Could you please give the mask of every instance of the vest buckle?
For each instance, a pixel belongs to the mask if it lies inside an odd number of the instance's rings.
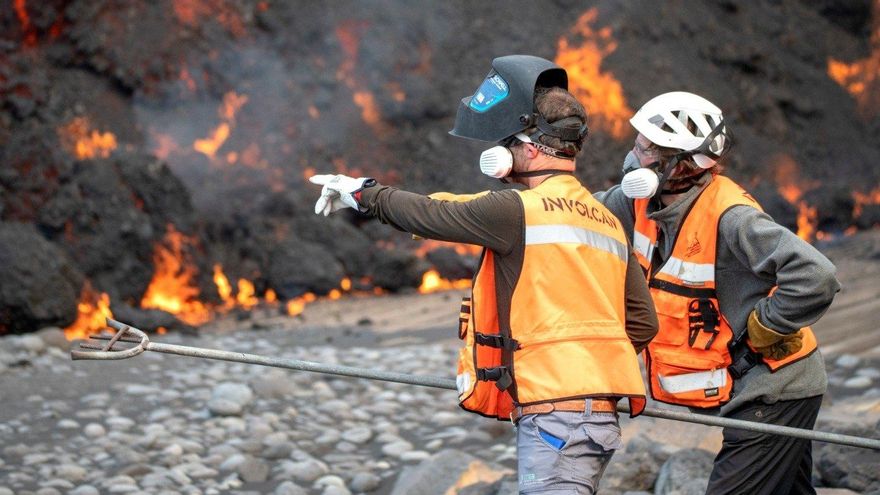
[[[487,368],[477,368],[476,373],[477,379],[481,381],[494,381],[496,386],[499,390],[503,391],[510,387],[513,383],[513,379],[506,366],[497,366],[499,367]]]
[[[474,333],[475,344],[507,350],[515,350],[519,349],[519,342],[514,339],[505,337],[499,334],[484,334],[479,332]]]

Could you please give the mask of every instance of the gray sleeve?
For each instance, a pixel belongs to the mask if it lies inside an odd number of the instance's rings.
[[[464,202],[440,200],[386,186],[377,185],[362,190],[360,204],[367,208],[367,214],[377,217],[382,222],[404,231],[426,238],[484,246],[502,255],[508,254],[521,240],[523,234],[524,216],[522,201],[513,189],[489,193],[481,197]]]
[[[620,186],[616,185],[607,190],[594,193],[593,196],[611,211],[620,221],[628,238],[632,239],[635,221],[634,204],[633,200],[625,196]]]
[[[644,273],[635,256],[630,253],[627,269],[625,292],[625,330],[637,353],[641,352],[655,336],[659,329],[659,324],[654,305]]]
[[[817,321],[827,310],[841,286],[835,276],[835,267],[824,255],[786,228],[774,222],[770,216],[750,206],[735,206],[722,215],[719,227],[719,242],[723,242],[737,260],[754,274],[779,286],[773,294],[758,301],[755,307],[761,322],[780,333],[792,333]]]

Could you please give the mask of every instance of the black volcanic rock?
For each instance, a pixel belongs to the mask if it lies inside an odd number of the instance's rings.
[[[450,279],[469,276],[471,260],[440,251],[423,261],[401,251],[417,249],[405,234],[345,211],[324,219],[311,212],[320,189],[306,182],[312,172],[374,177],[382,183],[421,193],[438,191],[471,192],[505,187],[479,173],[477,157],[489,145],[449,137],[459,99],[474,92],[497,55],[527,53],[554,59],[563,45],[582,51],[584,67],[569,67],[574,89],[603,97],[607,81],[619,82],[627,113],[663,91],[684,90],[704,95],[723,109],[736,139],[726,172],[759,199],[767,212],[787,227],[797,229],[798,208],[781,197],[776,182],[778,156],[786,155],[794,165],[791,182],[803,186],[806,202],[817,210],[818,228],[832,233],[877,225],[877,205],[863,205],[854,219],[852,189],[868,193],[880,180],[880,123],[876,82],[866,86],[867,98],[856,98],[829,75],[830,60],[851,64],[871,57],[874,3],[869,0],[777,0],[688,2],[537,2],[513,0],[502,9],[474,9],[466,2],[433,2],[414,9],[410,1],[394,0],[381,4],[304,2],[50,0],[24,3],[29,25],[10,4],[0,10],[0,220],[30,223],[115,303],[137,304],[154,272],[154,252],[171,226],[190,237],[183,254],[198,270],[197,285],[204,301],[218,301],[211,268],[219,263],[233,285],[242,277],[253,282],[259,295],[271,287],[283,297],[335,289],[343,277],[392,289],[417,286],[430,262]],[[620,167],[635,135],[623,118],[624,135],[616,137],[602,125],[602,108],[611,97],[589,102],[591,135],[575,172],[591,190],[602,190],[620,181]],[[76,118],[88,122],[89,131],[112,132],[119,144],[111,157],[79,160],[64,142],[61,130]],[[195,147],[210,138],[217,142],[211,153]],[[234,111],[226,104],[229,99],[242,103]],[[590,17],[588,31],[577,21]]]
[[[269,262],[266,268],[266,278],[269,286],[274,289],[281,299],[291,299],[302,295],[307,292],[312,292],[322,296],[332,290],[338,288],[345,275],[342,265],[323,246],[293,237],[289,237],[274,244],[270,251]]]
[[[127,304],[113,304],[111,308],[113,315],[113,319],[132,326],[146,332],[153,332],[161,327],[173,331],[194,332],[193,327],[183,322],[170,313],[161,310],[153,309],[146,309],[135,308]]]
[[[194,225],[187,192],[164,164],[147,155],[120,153],[109,158],[77,161],[69,179],[41,209],[37,222],[49,239],[59,244],[92,282],[94,289],[109,293],[112,300],[140,301],[153,275],[155,246],[165,238],[169,224],[184,234]],[[210,280],[210,265],[204,263],[200,270]],[[187,246],[191,259],[198,261],[200,257]]]
[[[0,227],[0,334],[24,332],[47,326],[66,326],[72,324],[77,315],[77,304],[83,279],[82,275],[69,260],[62,250],[45,240],[32,225],[7,222],[1,222]]]
[[[421,285],[422,275],[431,267],[422,259],[417,257],[411,253],[398,250],[387,250],[377,254],[371,267],[371,280],[374,286],[394,291],[409,288],[416,288]]]
[[[457,253],[455,249],[447,248],[439,248],[428,252],[425,258],[432,266],[436,268],[441,277],[451,280],[467,279],[472,277],[476,270],[479,260],[477,256],[463,256]]]

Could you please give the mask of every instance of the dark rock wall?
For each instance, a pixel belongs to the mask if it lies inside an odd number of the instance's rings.
[[[27,1],[22,13],[13,1],[0,5],[0,221],[29,224],[99,290],[109,293],[114,303],[137,304],[152,276],[154,246],[164,238],[168,224],[195,239],[186,254],[200,268],[198,284],[205,301],[218,300],[210,277],[212,265],[220,262],[231,279],[253,279],[259,293],[271,288],[286,299],[306,292],[327,293],[344,277],[394,290],[415,285],[428,264],[410,254],[416,244],[405,235],[347,213],[320,220],[310,211],[318,190],[304,181],[311,172],[336,172],[371,176],[421,193],[444,189],[465,192],[501,186],[478,173],[476,161],[483,146],[447,136],[459,99],[475,91],[495,56],[524,52],[555,59],[562,38],[576,48],[586,40],[572,28],[586,10],[596,8],[592,31],[610,36],[601,69],[621,83],[627,107],[632,110],[662,91],[687,90],[702,94],[724,109],[737,141],[727,172],[752,190],[778,220],[794,228],[797,210],[777,193],[779,160],[793,161],[796,181],[807,189],[804,198],[818,209],[818,228],[833,231],[874,225],[869,219],[852,219],[852,190],[870,191],[880,180],[878,108],[864,107],[827,75],[828,59],[852,62],[872,55],[872,1],[686,1],[510,2],[476,5],[466,2],[306,2],[230,0],[72,1]],[[592,141],[579,160],[579,174],[591,188],[601,189],[618,182],[620,165],[633,136],[614,138],[594,120]],[[113,133],[118,146],[110,156],[78,159],[62,129],[80,118],[96,131]],[[223,123],[229,133],[212,157],[192,145],[213,135]],[[14,328],[25,331],[52,320],[34,316]],[[3,279],[4,293],[19,280]],[[240,103],[234,112],[224,107],[229,100]]]

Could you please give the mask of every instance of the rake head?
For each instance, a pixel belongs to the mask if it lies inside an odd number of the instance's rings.
[[[149,339],[146,333],[138,329],[112,319],[108,318],[106,324],[117,332],[112,335],[91,335],[88,341],[79,343],[79,350],[71,350],[71,356],[72,360],[115,360],[124,359],[136,356],[144,352],[149,344]]]

